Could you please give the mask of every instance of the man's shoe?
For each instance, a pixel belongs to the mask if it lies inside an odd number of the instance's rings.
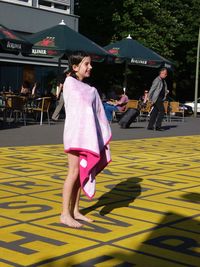
[[[154,130],[154,128],[152,127],[147,127],[147,130]]]
[[[55,122],[59,121],[52,118],[51,120],[54,122]]]
[[[162,128],[156,127],[155,130],[158,131],[164,131],[164,129]]]

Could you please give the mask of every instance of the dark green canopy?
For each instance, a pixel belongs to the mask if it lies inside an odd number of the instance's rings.
[[[27,52],[27,53],[31,51],[32,44],[15,33],[6,27],[2,25],[0,25],[0,52],[7,53],[12,53],[17,54],[21,52]]]
[[[172,67],[172,63],[152,50],[144,46],[135,40],[131,39],[130,34],[128,37],[109,45],[105,46],[104,49],[116,56],[116,60],[115,58],[116,63],[126,61],[128,65],[137,65],[151,67],[165,67],[170,68]]]
[[[128,37],[114,43],[108,45],[103,48],[108,51],[110,53],[116,56],[115,61],[115,63],[121,63],[125,62],[124,88],[124,90],[126,90],[127,84],[127,73],[128,65],[135,65],[154,68],[165,67],[169,69],[173,68],[173,64],[168,60],[158,54],[152,50],[144,46],[135,40],[132,39],[130,35]]]
[[[84,36],[65,25],[64,20],[60,24],[44,30],[31,35],[27,39],[33,44],[32,53],[31,55],[40,56],[62,57],[63,54],[69,54],[75,51],[81,50],[86,52],[93,56],[108,56],[111,54],[98,45]]]

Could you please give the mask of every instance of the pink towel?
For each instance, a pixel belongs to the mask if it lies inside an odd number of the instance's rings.
[[[95,176],[106,167],[107,164],[111,161],[109,145],[109,142],[111,138],[111,129],[106,117],[102,103],[96,88],[90,86],[72,77],[67,77],[64,84],[63,94],[65,106],[65,114],[66,114],[63,138],[65,152],[74,151],[78,151],[80,155],[80,180],[81,186],[85,194],[91,199],[95,193]]]

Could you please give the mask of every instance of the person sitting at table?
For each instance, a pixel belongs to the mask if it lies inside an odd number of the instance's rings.
[[[27,96],[30,94],[31,94],[30,83],[28,81],[24,81],[21,87],[20,91],[20,95]]]
[[[145,108],[146,107],[149,100],[148,91],[149,90],[144,90],[144,94],[139,98],[139,103],[141,108]]]
[[[32,88],[31,92],[32,98],[34,96],[38,96],[39,94],[38,90],[39,88],[39,83],[38,82],[34,82],[33,88]]]
[[[119,89],[118,88],[116,93],[118,96],[118,100],[112,100],[112,99],[104,103],[103,104],[108,121],[111,123],[113,116],[113,111],[118,111],[123,112],[128,101],[128,97],[124,92],[122,88]]]

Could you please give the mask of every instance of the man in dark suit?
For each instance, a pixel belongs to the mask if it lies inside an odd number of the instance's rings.
[[[153,82],[149,92],[149,100],[152,102],[153,106],[152,110],[150,114],[150,118],[147,129],[150,130],[154,130],[161,131],[162,129],[161,127],[163,118],[164,116],[164,100],[166,99],[166,95],[170,92],[167,89],[167,84],[165,80],[165,79],[167,76],[167,70],[166,68],[162,68],[159,73],[159,76],[156,77]]]

